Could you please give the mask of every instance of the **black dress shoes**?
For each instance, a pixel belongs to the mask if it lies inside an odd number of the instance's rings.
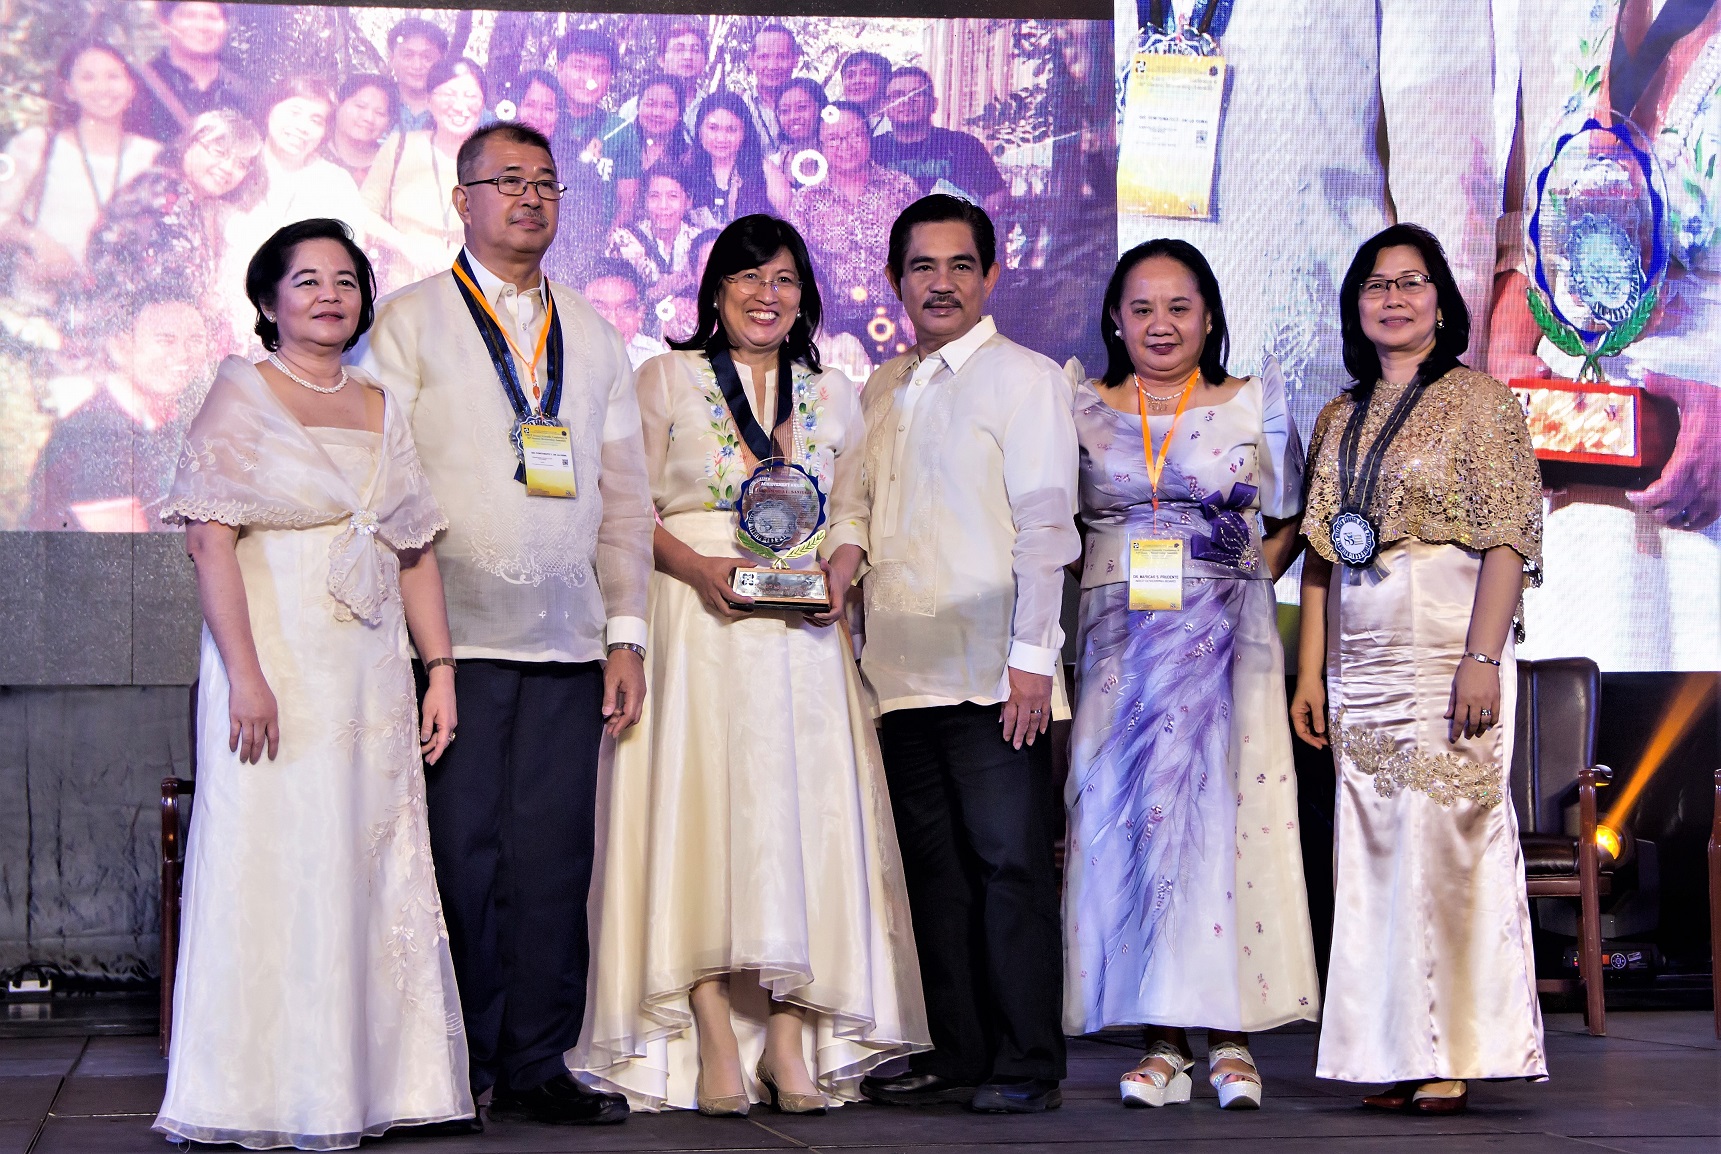
[[[531,1122],[555,1125],[588,1125],[621,1123],[630,1115],[628,1103],[623,1095],[590,1090],[565,1073],[524,1092],[496,1091],[488,1110],[492,1121]]]
[[[889,1078],[867,1077],[861,1082],[861,1094],[875,1104],[913,1107],[946,1104],[967,1104],[975,1093],[975,1086],[932,1074],[918,1074],[913,1072]]]
[[[981,1085],[974,1093],[968,1109],[981,1113],[1035,1113],[1058,1108],[1062,1103],[1060,1085],[1054,1079],[996,1079]]]

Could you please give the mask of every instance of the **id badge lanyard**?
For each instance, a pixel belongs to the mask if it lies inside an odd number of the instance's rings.
[[[1210,219],[1227,70],[1217,39],[1229,20],[1233,0],[1195,0],[1185,13],[1167,0],[1137,0],[1141,34],[1119,87],[1122,100],[1119,139],[1118,200],[1120,214],[1179,219]]]
[[[1154,449],[1147,411],[1146,391],[1137,376],[1136,381],[1144,451],[1149,479],[1153,521],[1150,538],[1131,538],[1129,559],[1129,609],[1139,611],[1182,610],[1182,568],[1184,540],[1158,537],[1158,487],[1165,468],[1178,424],[1200,379],[1200,367],[1192,372],[1181,394],[1169,428],[1157,453]]]

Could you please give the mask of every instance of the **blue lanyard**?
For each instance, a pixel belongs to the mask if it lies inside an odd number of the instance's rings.
[[[1191,16],[1191,28],[1202,34],[1217,38],[1223,34],[1230,19],[1235,0],[1198,0]],[[1175,12],[1166,0],[1135,0],[1140,28],[1172,34],[1177,32]]]

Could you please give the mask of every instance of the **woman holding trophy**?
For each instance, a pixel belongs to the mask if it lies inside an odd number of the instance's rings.
[[[814,343],[822,309],[805,243],[788,222],[753,214],[733,223],[719,236],[700,282],[696,332],[639,370],[641,415],[658,525],[650,608],[649,697],[643,721],[620,741],[605,814],[591,1023],[572,1065],[642,1109],[693,1108],[712,1115],[745,1115],[754,1100],[783,1112],[814,1113],[858,1096],[859,1079],[882,1061],[929,1046],[904,882],[877,744],[841,618],[866,543],[854,520],[866,432],[856,392],[840,371],[822,369]]]

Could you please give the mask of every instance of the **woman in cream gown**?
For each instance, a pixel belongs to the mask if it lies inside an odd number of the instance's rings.
[[[323,220],[285,228],[264,247],[296,270],[262,305],[279,317],[280,367],[228,357],[188,433],[164,517],[187,525],[206,619],[201,655],[196,806],[188,842],[168,1084],[155,1129],[177,1140],[340,1150],[390,1129],[472,1118],[462,1018],[430,855],[420,743],[433,762],[453,737],[453,696],[448,634],[431,540],[446,524],[419,466],[406,417],[369,379],[340,369],[341,344],[358,328],[358,280],[369,268],[337,222]],[[416,714],[408,624],[420,650],[434,666],[422,730]]]
[[[816,355],[793,361],[789,382],[742,362],[788,364],[773,348],[807,348],[820,311],[804,244],[787,223],[756,215],[732,224],[717,242],[701,284],[698,347],[653,358],[639,370],[641,414],[660,526],[651,601],[646,714],[619,742],[600,830],[593,992],[583,1044],[569,1062],[590,1081],[626,1093],[635,1109],[693,1108],[714,1114],[744,1114],[751,1099],[796,1112],[821,1112],[829,1102],[855,1100],[860,1079],[879,1063],[929,1045],[902,871],[874,732],[840,615],[746,610],[728,588],[735,565],[764,564],[737,544],[736,497],[755,464],[705,347],[712,334],[735,368],[751,412],[776,413],[776,388],[793,388],[790,419],[775,431],[776,451],[813,474],[828,497],[825,555],[834,598],[851,583],[864,544],[849,522],[865,431],[854,387],[838,371],[815,371]]]
[[[1334,750],[1338,782],[1335,822],[1335,924],[1317,1071],[1322,1078],[1396,1084],[1366,1105],[1448,1114],[1466,1108],[1468,1080],[1546,1076],[1521,850],[1509,790],[1516,678],[1510,632],[1526,578],[1540,563],[1542,490],[1523,412],[1506,386],[1457,362],[1469,339],[1468,315],[1436,239],[1422,229],[1401,223],[1363,245],[1340,289],[1347,363],[1357,381],[1379,382],[1337,398],[1322,411],[1312,437],[1304,531],[1312,549],[1303,574],[1299,673],[1291,720],[1299,738]],[[1379,551],[1368,553],[1356,514],[1371,521]]]

